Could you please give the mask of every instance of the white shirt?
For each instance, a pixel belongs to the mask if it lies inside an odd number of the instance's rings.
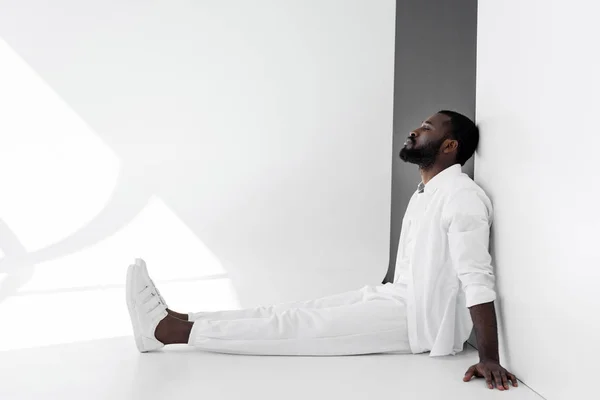
[[[483,190],[467,175],[462,172],[460,164],[455,164],[433,177],[424,187],[424,193],[414,192],[403,220],[398,250],[394,283],[406,288],[409,337],[412,353],[419,353],[429,351],[431,356],[454,354],[461,351],[473,327],[468,307],[496,300],[495,282],[489,249],[489,236],[493,213],[491,202]]]

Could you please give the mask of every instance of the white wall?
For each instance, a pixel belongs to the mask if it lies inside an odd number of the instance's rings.
[[[493,249],[497,268],[504,360],[518,376],[547,399],[581,399],[594,397],[600,350],[600,303],[598,292],[600,277],[600,255],[598,242],[600,193],[598,171],[600,91],[598,47],[600,6],[594,1],[540,1],[479,1],[477,85],[477,119],[481,127],[481,143],[475,163],[475,178],[489,194],[495,206]]]
[[[395,1],[282,1],[152,1],[0,0],[0,247],[5,256],[0,262],[0,320],[11,318],[13,330],[0,329],[0,344],[13,348],[131,334],[122,296],[125,270],[134,257],[142,255],[171,306],[182,311],[232,308],[311,298],[381,282],[387,268],[389,251]],[[44,336],[34,329],[46,326]]]

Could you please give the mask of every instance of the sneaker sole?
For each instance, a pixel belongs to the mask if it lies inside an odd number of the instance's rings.
[[[129,265],[127,272],[126,299],[131,322],[134,333],[135,342],[137,347],[140,352],[145,352],[142,339],[140,332],[135,304],[134,292],[135,290],[135,271],[136,265]]]

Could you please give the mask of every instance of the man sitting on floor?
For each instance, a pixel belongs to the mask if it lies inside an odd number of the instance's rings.
[[[460,169],[474,153],[479,140],[479,130],[470,119],[458,113],[444,110],[433,115],[411,132],[400,153],[401,160],[419,165],[422,180],[410,201],[402,225],[394,282],[376,286],[371,286],[314,300],[237,310],[183,314],[170,310],[148,274],[145,262],[139,258],[129,267],[127,277],[127,300],[137,346],[140,352],[156,350],[168,344],[186,343],[203,350],[236,354],[321,356],[328,355],[352,355],[390,352],[413,353],[430,352],[431,356],[451,355],[461,351],[474,325],[481,362],[470,367],[463,379],[468,382],[473,376],[484,377],[489,388],[509,389],[509,381],[517,387],[517,378],[499,364],[494,284],[495,280],[488,247],[492,213],[492,205],[485,192]]]

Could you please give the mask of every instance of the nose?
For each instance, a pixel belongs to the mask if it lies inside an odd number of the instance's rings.
[[[411,131],[409,135],[409,137],[414,139],[414,137],[415,139],[417,135],[415,131]]]

